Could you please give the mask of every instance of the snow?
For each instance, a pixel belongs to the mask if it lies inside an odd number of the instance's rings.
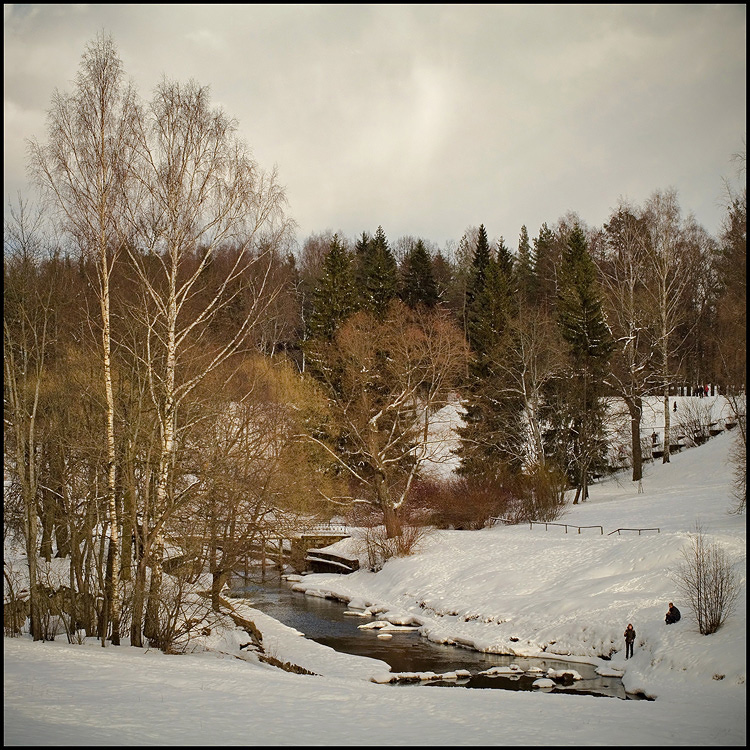
[[[735,432],[727,432],[672,456],[670,464],[647,463],[641,493],[625,474],[593,484],[589,502],[567,508],[562,522],[571,526],[498,526],[477,531],[434,531],[413,556],[389,560],[377,574],[363,569],[348,575],[318,574],[296,577],[294,586],[314,596],[335,596],[361,612],[376,615],[380,634],[418,627],[424,638],[523,656],[544,654],[569,663],[573,678],[579,662],[591,662],[604,674],[621,674],[626,690],[645,693],[655,701],[633,701],[548,692],[550,674],[541,674],[533,692],[389,684],[389,667],[382,661],[338,653],[314,642],[246,604],[237,607],[259,627],[268,653],[316,674],[292,674],[260,662],[255,654],[239,647],[248,640],[242,631],[214,631],[194,653],[179,656],[121,646],[102,648],[98,643],[32,642],[28,636],[4,639],[5,681],[5,745],[473,745],[746,745],[746,596],[745,515],[735,515],[728,458]],[[739,600],[725,626],[711,636],[699,635],[686,602],[679,597],[674,575],[695,524],[725,548],[743,585]],[[633,659],[625,661],[623,631],[630,621],[637,632]],[[668,626],[663,621],[669,601],[674,601],[683,613],[681,622]],[[609,533],[622,528],[659,528],[655,531]]]

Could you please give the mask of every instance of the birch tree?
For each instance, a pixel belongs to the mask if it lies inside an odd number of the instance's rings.
[[[138,161],[131,173],[143,192],[143,200],[132,220],[138,237],[129,254],[144,297],[138,313],[144,340],[143,360],[150,397],[157,414],[159,437],[151,527],[141,529],[147,552],[142,565],[150,565],[152,573],[145,630],[147,637],[156,638],[163,543],[163,522],[174,504],[173,469],[180,436],[179,415],[204,377],[242,347],[277,293],[270,282],[275,250],[290,225],[283,212],[285,197],[274,172],[263,172],[237,136],[237,123],[220,110],[211,108],[208,89],[193,82],[184,85],[164,80],[158,87],[138,134]],[[231,319],[238,321],[230,331],[224,328],[210,345],[203,345],[206,334],[230,305],[238,306]],[[140,626],[142,601],[133,605],[134,631]],[[214,265],[222,267],[219,276],[214,271]]]
[[[605,309],[614,340],[612,359],[607,382],[623,399],[630,415],[631,433],[632,480],[640,482],[642,478],[641,422],[644,398],[658,386],[658,364],[653,347],[655,324],[652,314],[653,307],[648,304],[646,283],[648,278],[647,257],[645,251],[643,222],[639,220],[634,209],[621,204],[605,226],[606,259],[600,265],[603,283]]]
[[[664,416],[664,443],[663,464],[670,461],[671,424],[670,393],[676,369],[671,366],[681,344],[677,335],[679,326],[684,318],[684,296],[688,285],[689,262],[683,241],[681,212],[676,192],[671,189],[653,193],[644,206],[643,215],[646,229],[645,242],[645,274],[648,281],[646,288],[656,317],[655,344],[659,363],[659,375],[662,392]]]
[[[112,380],[112,347],[110,317],[110,284],[113,268],[125,240],[123,216],[128,188],[129,165],[134,157],[133,136],[137,108],[133,89],[125,83],[123,67],[111,38],[102,35],[86,46],[73,93],[55,92],[48,115],[48,136],[46,145],[30,142],[30,170],[59,213],[64,228],[83,255],[95,259],[97,273],[96,286],[100,305],[102,368],[106,399],[104,432],[107,449],[107,492],[109,515],[109,541],[113,550],[110,611],[112,644],[119,645],[120,637],[119,528],[116,499],[115,410]],[[102,646],[106,642],[102,632]]]
[[[4,337],[3,345],[4,387],[4,421],[10,428],[4,454],[9,460],[9,467],[20,488],[23,517],[22,521],[29,576],[30,628],[33,640],[42,640],[39,585],[37,572],[39,524],[37,506],[37,495],[39,491],[41,437],[40,432],[43,386],[47,359],[50,353],[51,309],[51,289],[44,290],[40,285],[37,265],[40,247],[38,239],[39,215],[35,220],[29,213],[27,204],[20,200],[18,209],[11,209],[11,218],[6,222],[4,236]]]

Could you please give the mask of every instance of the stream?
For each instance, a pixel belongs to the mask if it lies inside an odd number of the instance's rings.
[[[385,640],[377,637],[378,630],[359,630],[358,626],[373,620],[369,617],[346,615],[347,606],[340,602],[293,591],[291,585],[277,579],[262,581],[233,577],[230,596],[248,600],[249,605],[304,634],[307,638],[341,652],[379,659],[390,665],[392,672],[433,672],[441,674],[458,670],[469,670],[471,677],[447,681],[430,681],[424,685],[433,685],[537,691],[531,685],[538,677],[544,677],[550,668],[560,671],[574,669],[583,679],[558,683],[552,688],[546,688],[545,692],[560,692],[638,700],[640,696],[627,694],[620,678],[598,675],[590,664],[543,658],[524,657],[480,652],[458,646],[434,643],[419,635],[418,630],[393,632],[391,639]],[[513,663],[525,672],[533,668],[542,669],[536,674],[520,674],[483,675],[477,673],[496,667],[508,667]]]

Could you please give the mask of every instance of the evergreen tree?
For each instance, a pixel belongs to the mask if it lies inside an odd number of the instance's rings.
[[[605,319],[596,268],[589,254],[587,241],[582,229],[577,224],[571,232],[563,254],[560,272],[560,284],[557,300],[557,319],[561,334],[569,349],[570,377],[557,384],[564,388],[563,400],[568,408],[558,413],[558,424],[553,424],[558,452],[562,447],[567,453],[567,465],[577,488],[575,503],[587,497],[589,474],[601,470],[606,446],[603,433],[604,405],[601,397],[604,389],[604,379],[613,345],[612,337]]]
[[[367,280],[367,269],[369,266],[369,259],[371,251],[372,239],[364,230],[362,234],[355,243],[354,252],[354,277],[355,293],[358,309],[362,307],[362,303],[364,298]]]
[[[469,322],[469,342],[474,356],[469,368],[469,386],[464,406],[463,427],[459,428],[461,444],[457,451],[461,461],[459,474],[497,479],[521,469],[523,437],[521,417],[522,404],[504,379],[499,363],[505,359],[508,342],[508,325],[514,314],[515,305],[512,256],[501,237],[494,259],[490,253],[483,225],[479,233],[471,277],[471,301],[467,303]]]
[[[448,258],[439,250],[432,260],[432,274],[435,281],[437,297],[438,301],[450,307],[450,300],[451,294],[454,288],[454,276],[452,264]]]
[[[423,242],[420,238],[412,247],[404,258],[402,269],[401,288],[400,297],[412,310],[420,305],[429,308],[435,307],[438,300],[438,290],[433,271],[432,261]]]
[[[396,297],[398,289],[397,264],[381,226],[379,226],[373,238],[369,238],[365,232],[356,245],[357,258],[356,291],[360,301],[359,306],[369,312],[382,316],[385,312],[390,301]]]
[[[501,339],[509,321],[513,314],[514,302],[513,262],[510,252],[501,237],[498,245],[496,257],[489,256],[486,265],[482,270],[478,269],[475,278],[482,278],[481,286],[473,288],[473,298],[469,305],[469,342],[475,357],[473,367],[475,376],[481,378],[486,376],[496,347]]]
[[[551,313],[554,306],[557,283],[557,264],[558,260],[555,233],[544,223],[540,229],[539,235],[534,241],[534,248],[532,258],[532,264],[535,274],[535,303],[543,309]]]
[[[482,336],[484,310],[483,304],[486,300],[478,299],[485,293],[485,284],[489,266],[492,259],[486,231],[483,223],[480,227],[467,282],[465,309],[467,339],[470,347],[475,355],[479,354],[482,348],[482,343],[476,338]]]
[[[523,225],[520,232],[518,250],[518,258],[515,269],[515,280],[519,293],[520,299],[523,304],[530,304],[535,300],[536,294],[536,281],[532,250],[527,228]]]
[[[329,249],[323,261],[322,274],[313,292],[313,308],[309,325],[311,337],[331,342],[339,326],[356,310],[352,262],[351,257],[335,234],[331,241]]]

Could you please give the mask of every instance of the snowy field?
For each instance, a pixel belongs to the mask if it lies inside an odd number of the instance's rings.
[[[4,638],[4,745],[220,745],[381,746],[599,745],[742,746],[746,745],[746,516],[732,514],[731,469],[726,460],[735,435],[727,432],[673,456],[670,464],[647,463],[641,494],[625,474],[593,485],[588,503],[569,507],[560,522],[578,526],[602,526],[602,530],[536,526],[497,527],[478,531],[433,531],[416,556],[390,560],[379,573],[361,571],[345,576],[312,573],[294,585],[312,595],[331,595],[348,602],[351,608],[374,608],[378,621],[419,623],[424,636],[439,642],[458,642],[484,650],[533,656],[541,653],[576,662],[586,661],[611,674],[621,674],[626,690],[645,693],[655,701],[630,701],[581,695],[377,684],[389,670],[384,662],[333,652],[249,607],[242,607],[263,633],[267,652],[314,672],[315,676],[291,674],[258,662],[254,654],[238,648],[248,637],[239,631],[213,632],[193,655],[169,656],[151,650],[66,644],[64,636],[53,642],[33,643],[27,638]],[[734,612],[722,629],[710,636],[699,635],[686,602],[680,599],[674,575],[696,523],[728,552],[743,586]],[[634,658],[625,661],[623,631],[630,621],[637,631]],[[684,618],[668,627],[663,618],[669,601],[676,602]],[[656,528],[658,532],[611,532],[619,528]]]

